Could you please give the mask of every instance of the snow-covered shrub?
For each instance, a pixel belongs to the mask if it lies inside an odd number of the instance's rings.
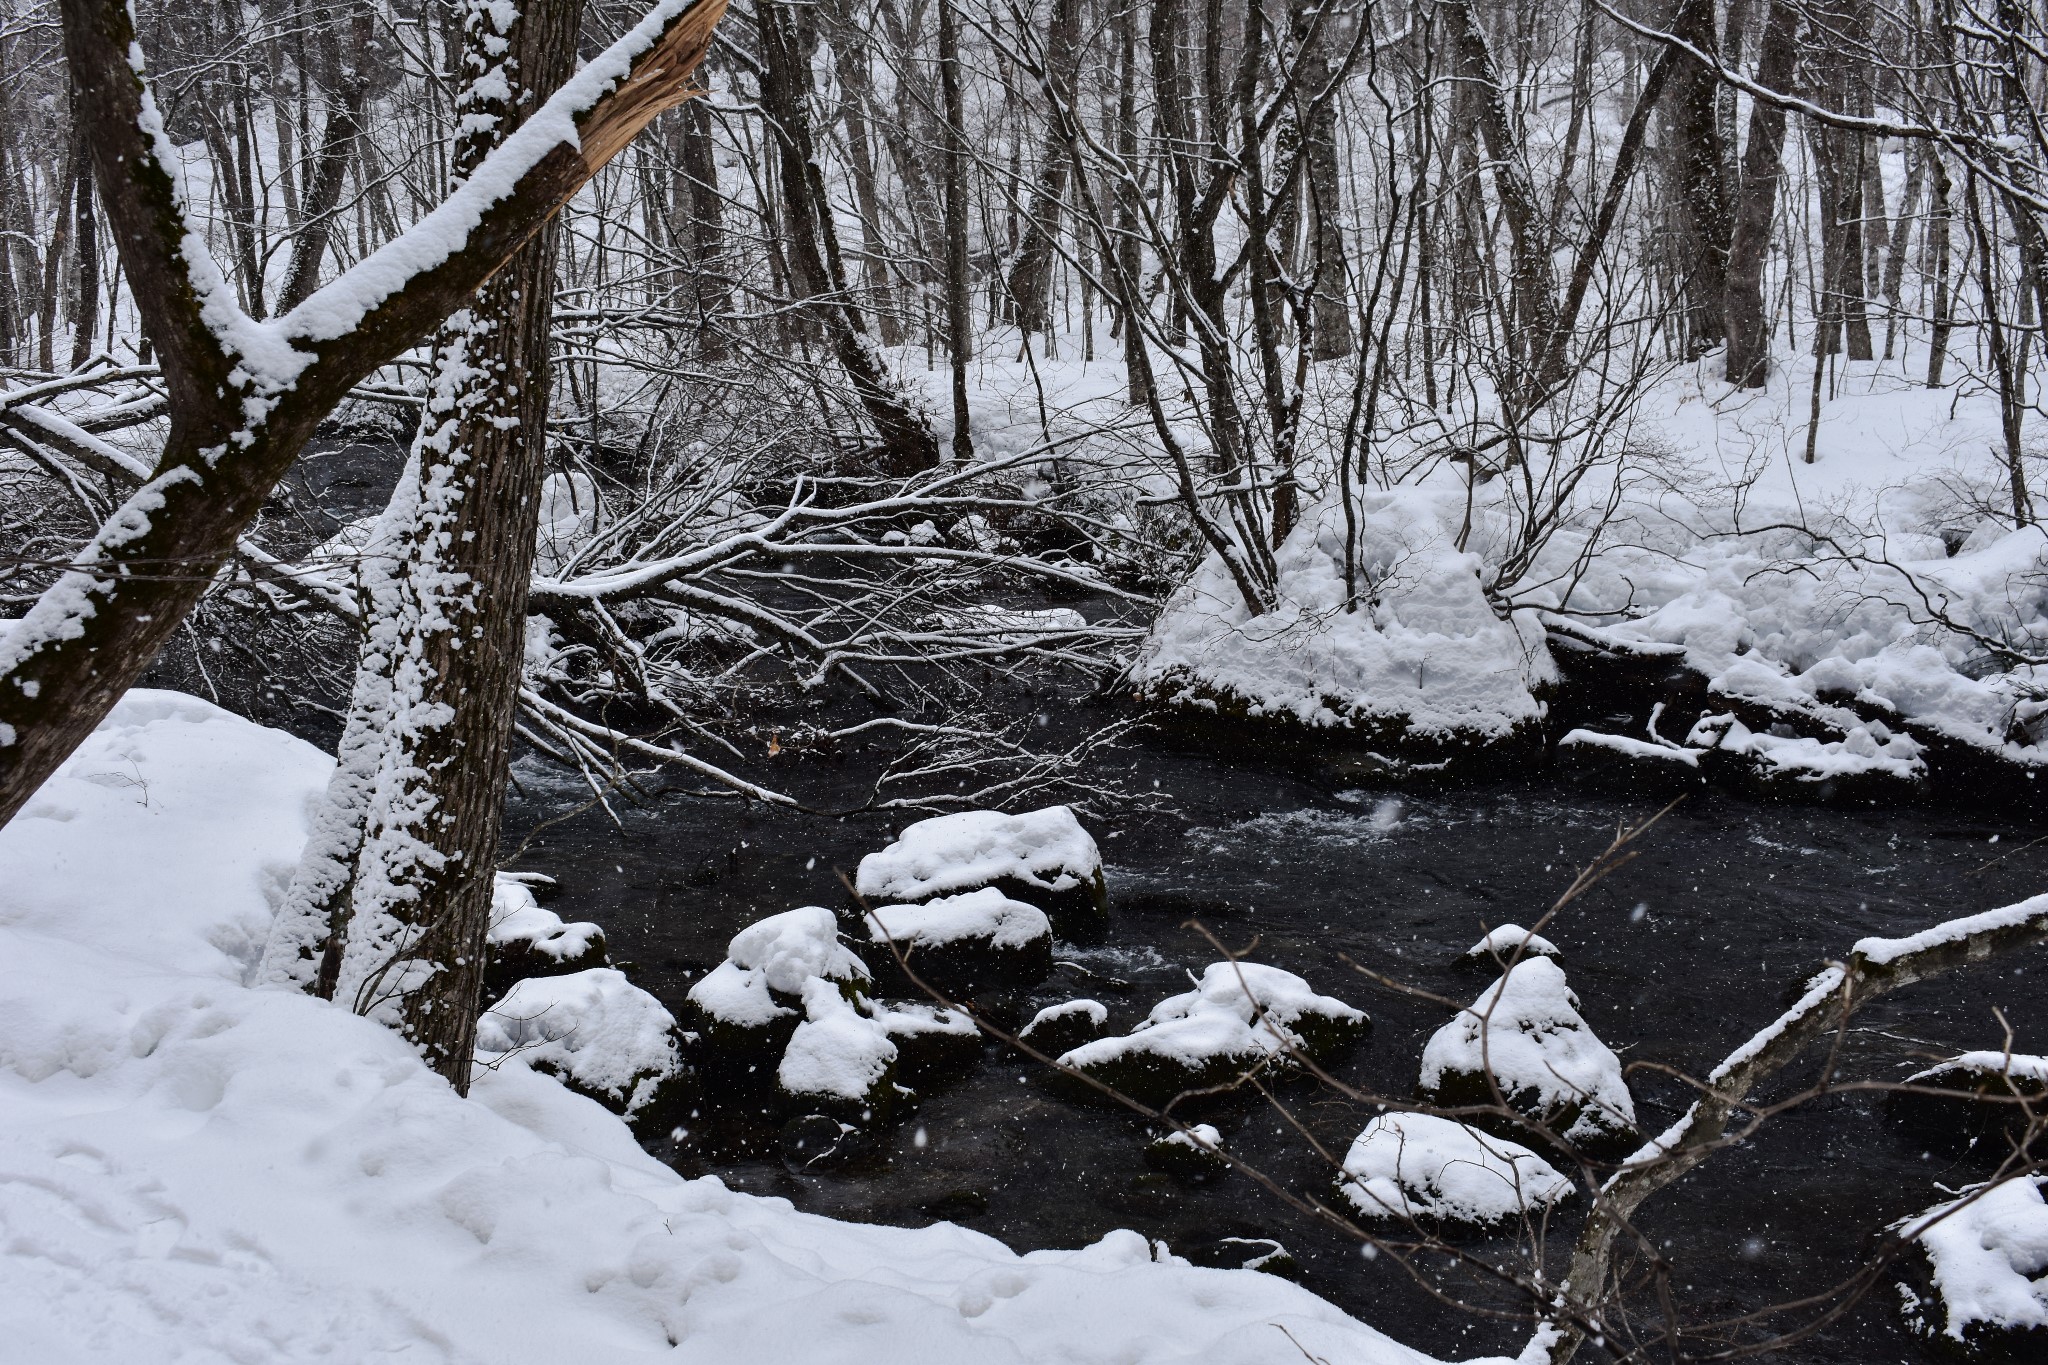
[[[537,903],[530,888],[519,880],[500,873],[495,882],[488,930],[484,993],[486,1001],[500,998],[522,979],[555,975],[609,965],[604,931],[593,922],[567,922]]]
[[[1368,549],[1354,611],[1345,574],[1346,540],[1341,509],[1327,502],[1312,508],[1276,554],[1277,609],[1255,614],[1213,555],[1162,610],[1135,671],[1139,682],[1154,696],[1179,704],[1352,731],[1362,740],[1452,753],[1529,736],[1544,717],[1542,697],[1558,676],[1533,611],[1503,618],[1487,595],[1482,558],[1457,548],[1458,532],[1467,507],[1461,489],[1405,487],[1363,495],[1359,542]]]
[[[1371,1025],[1365,1013],[1335,998],[1315,993],[1300,976],[1261,963],[1226,961],[1209,965],[1191,991],[1162,1001],[1130,1034],[1091,1042],[1061,1055],[1058,1062],[1140,1102],[1157,1106],[1183,1092],[1230,1085],[1254,1068],[1288,1069],[1301,1056],[1320,1064],[1363,1037]],[[1075,1093],[1095,1095],[1093,1088],[1076,1086]]]
[[[1902,1285],[1907,1322],[1916,1332],[1960,1349],[1973,1358],[2019,1362],[2039,1359],[2048,1345],[2048,1204],[2044,1204],[2042,1185],[2048,1178],[2036,1175],[1961,1190],[1958,1196],[1896,1226],[1901,1235],[1918,1242],[1926,1258],[1932,1288],[1924,1294]]]
[[[1595,1035],[1577,1011],[1578,1002],[1558,964],[1545,956],[1525,957],[1433,1036],[1423,1051],[1420,1084],[1424,1098],[1448,1108],[1494,1103],[1488,1072],[1509,1105],[1529,1118],[1545,1124],[1565,1140],[1592,1153],[1615,1152],[1636,1141],[1636,1116],[1617,1056]]]
[[[1887,1115],[1927,1150],[1953,1157],[1989,1139],[1993,1156],[2001,1156],[2029,1131],[2029,1105],[2036,1116],[2048,1111],[2048,1058],[1993,1051],[1978,1051],[1963,1054],[1907,1077],[1903,1085],[1913,1088],[1893,1091],[1886,1096]]]
[[[630,1119],[649,1119],[657,1126],[678,1108],[689,1079],[678,1044],[676,1021],[654,996],[630,983],[620,972],[609,968],[592,968],[569,973],[522,980],[478,1019],[477,1044],[478,1063],[491,1068],[518,1064],[556,1077],[566,1085]]]
[[[983,809],[935,817],[910,824],[889,847],[861,859],[855,888],[870,907],[918,902],[988,888],[1043,910],[1064,938],[1098,936],[1107,923],[1108,901],[1099,849],[1068,807],[1054,806],[1013,816]]]
[[[878,906],[863,918],[876,974],[886,977],[900,972],[896,957],[931,989],[950,996],[964,996],[989,986],[1025,987],[1038,983],[1051,971],[1052,928],[1048,916],[1037,907],[1009,898],[994,887],[937,898],[916,904]]]
[[[1459,1122],[1423,1114],[1385,1114],[1371,1120],[1346,1153],[1338,1181],[1339,1200],[1365,1217],[1428,1220],[1484,1226],[1502,1222],[1571,1196],[1572,1183],[1530,1149]]]

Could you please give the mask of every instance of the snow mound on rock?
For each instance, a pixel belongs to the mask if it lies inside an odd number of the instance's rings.
[[[863,919],[872,943],[895,943],[899,948],[934,947],[966,941],[984,941],[1000,949],[1019,950],[1051,935],[1051,921],[1041,909],[1009,898],[992,886],[975,891],[932,899],[915,905],[884,905],[869,912]]]
[[[870,901],[919,901],[944,894],[985,887],[1005,878],[1050,892],[1068,892],[1093,881],[1101,870],[1098,847],[1067,806],[1054,806],[1017,815],[988,811],[970,811],[929,818],[909,825],[890,847],[862,858],[855,881],[859,894]]]
[[[1466,510],[1462,491],[1406,487],[1362,494],[1358,543],[1368,548],[1355,611],[1343,570],[1346,527],[1339,508],[1325,502],[1312,509],[1276,553],[1277,608],[1254,615],[1221,560],[1212,555],[1163,608],[1136,666],[1137,681],[1164,698],[1202,706],[1241,705],[1253,716],[1289,716],[1311,726],[1386,725],[1418,738],[1486,741],[1504,739],[1542,719],[1538,692],[1557,679],[1556,669],[1533,612],[1517,612],[1503,621],[1484,591],[1481,556],[1457,549],[1458,529]]]
[[[586,1090],[619,1102],[629,1114],[647,1105],[660,1083],[677,1075],[681,1067],[675,1035],[676,1020],[658,1000],[611,968],[595,968],[568,974],[522,980],[478,1020],[477,1060],[491,1067],[512,1063],[551,1071]]]
[[[1422,1218],[1481,1225],[1503,1221],[1571,1196],[1572,1183],[1530,1149],[1447,1119],[1419,1114],[1388,1114],[1374,1118],[1352,1144],[1342,1164],[1338,1193],[1357,1211],[1369,1217]]]
[[[578,959],[603,938],[601,927],[591,922],[566,922],[557,914],[539,905],[528,885],[500,873],[495,883],[487,941],[492,946],[521,944],[536,955],[560,962]]]
[[[1504,959],[1518,952],[1523,956],[1558,957],[1561,951],[1551,941],[1517,924],[1507,922],[1490,931],[1462,955],[1466,959]]]
[[[1265,964],[1225,961],[1207,967],[1192,991],[1161,1001],[1131,1034],[1087,1043],[1058,1058],[1062,1065],[1089,1072],[1131,1063],[1164,1062],[1194,1074],[1272,1059],[1284,1061],[1297,1053],[1318,1059],[1368,1026],[1366,1014],[1340,1000],[1316,993],[1301,976]]]
[[[857,956],[840,941],[836,919],[830,910],[812,905],[766,917],[741,930],[728,942],[728,961],[742,970],[757,971],[769,989],[798,996],[812,977],[844,982],[866,979],[868,972]]]
[[[1422,1056],[1421,1084],[1425,1093],[1440,1093],[1449,1081],[1472,1088],[1489,1070],[1510,1102],[1535,1114],[1565,1114],[1572,1118],[1561,1135],[1573,1143],[1592,1140],[1635,1129],[1635,1112],[1618,1057],[1593,1032],[1577,1011],[1578,1001],[1560,967],[1548,957],[1525,957],[1429,1039]]]
[[[802,995],[805,1016],[788,1045],[778,1068],[778,1080],[785,1090],[799,1097],[859,1102],[868,1099],[887,1078],[896,1059],[897,1048],[882,1023],[860,1012],[834,982],[815,976],[803,984]]]
[[[1906,1238],[1918,1241],[1926,1254],[1942,1311],[1942,1321],[1925,1326],[1961,1343],[1975,1330],[2048,1332],[2048,1228],[2048,1204],[2044,1204],[2042,1186],[2048,1177],[2026,1176],[1987,1187],[1976,1186],[1896,1226]]]

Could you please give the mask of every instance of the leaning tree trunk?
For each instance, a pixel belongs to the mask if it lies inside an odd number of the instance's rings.
[[[356,863],[344,924],[330,924],[329,944],[345,940],[334,988],[357,1011],[395,1017],[435,1070],[466,1094],[473,1053],[502,801],[523,658],[526,597],[534,560],[549,388],[548,352],[556,247],[552,223],[532,238],[480,291],[473,305],[448,319],[437,342],[428,404],[408,470],[414,485],[399,496],[412,504],[393,591],[382,605],[396,620],[374,620],[369,668],[383,673],[376,686],[357,689],[385,708]],[[464,178],[570,73],[582,0],[529,0],[519,9],[471,0],[465,14],[464,65],[471,82],[458,101],[466,132],[456,146],[455,171]]]
[[[819,325],[878,437],[877,462],[889,473],[904,476],[937,464],[938,446],[927,422],[889,379],[861,312],[850,297],[827,189],[816,154],[810,107],[812,80],[809,53],[784,0],[757,0],[754,10],[761,53],[760,103],[770,125],[790,228],[788,240],[790,266],[807,311]]]

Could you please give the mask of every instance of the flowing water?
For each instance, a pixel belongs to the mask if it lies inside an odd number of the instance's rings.
[[[1122,1031],[1217,955],[1202,932],[1369,1010],[1377,1028],[1336,1074],[1385,1095],[1411,1093],[1424,1040],[1449,1016],[1443,1007],[1376,987],[1353,964],[1467,1001],[1489,980],[1455,960],[1489,925],[1532,922],[1624,823],[1649,815],[1654,804],[1531,782],[1427,795],[1360,789],[1303,762],[1152,745],[1117,754],[1126,781],[1171,795],[1177,813],[1089,816],[1107,861],[1115,924],[1106,944],[1070,949],[1028,1007],[1086,995],[1104,1002]],[[1699,1074],[1778,1013],[1788,986],[1862,935],[1893,933],[2017,900],[2042,889],[2048,850],[2029,811],[1956,813],[1753,804],[1701,793],[1640,839],[1637,856],[1564,912],[1549,931],[1591,1026],[1628,1061],[1662,1062]],[[857,1168],[800,1172],[772,1157],[716,1160],[690,1142],[656,1144],[680,1168],[836,1217],[911,1225],[949,1218],[1022,1249],[1077,1246],[1124,1226],[1201,1257],[1230,1237],[1270,1238],[1287,1247],[1308,1287],[1397,1338],[1444,1357],[1517,1350],[1521,1328],[1444,1306],[1434,1289],[1500,1302],[1434,1261],[1404,1266],[1314,1222],[1239,1173],[1190,1189],[1148,1170],[1145,1125],[1121,1113],[1075,1106],[1042,1091],[1022,1057],[992,1044],[969,1079],[925,1097]],[[557,912],[600,922],[632,978],[674,1005],[744,923],[800,904],[842,905],[840,876],[890,837],[882,817],[832,818],[678,795],[620,811],[618,827],[593,809],[539,831],[515,866],[558,877]],[[1681,1312],[1698,1321],[1819,1292],[1851,1271],[1872,1230],[1925,1207],[1982,1168],[1923,1155],[1887,1125],[1874,1097],[1837,1095],[1776,1120],[1753,1143],[1723,1153],[1644,1208],[1643,1227],[1666,1247]],[[1908,990],[1864,1012],[1842,1056],[1850,1074],[1895,1079],[1930,1055],[2000,1045],[1999,1007],[2024,1051],[2048,1048],[2047,962],[2037,953]],[[1305,1136],[1266,1108],[1245,1106],[1213,1116],[1233,1151],[1293,1192],[1323,1195],[1330,1173]],[[1887,1279],[1860,1309],[1792,1349],[1800,1362],[1916,1360],[1922,1350],[1899,1330],[1896,1294]],[[1305,1086],[1281,1095],[1308,1134],[1340,1154],[1372,1110]],[[512,835],[580,803],[563,780],[522,764]],[[1660,1130],[1685,1101],[1677,1087],[1646,1076],[1634,1082],[1643,1127]],[[1512,1243],[1469,1242],[1491,1256]],[[1812,1076],[1808,1057],[1787,1083]]]

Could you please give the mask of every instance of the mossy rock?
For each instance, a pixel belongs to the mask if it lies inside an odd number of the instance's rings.
[[[2009,1074],[1989,1058],[1982,1065],[1959,1059],[1913,1076],[1908,1083],[1917,1089],[1890,1092],[1885,1098],[1885,1114],[1910,1140],[1923,1149],[1952,1159],[1976,1150],[1993,1159],[2002,1159],[2028,1135],[2028,1114],[2020,1102],[2025,1101],[2039,1113],[2048,1097],[2048,1084],[2033,1076]],[[2038,1136],[2029,1149],[2038,1153],[2043,1144]]]
[[[1056,1057],[1109,1035],[1111,1030],[1107,1008],[1093,999],[1077,999],[1040,1009],[1018,1034],[1021,1041],[1048,1057]]]

